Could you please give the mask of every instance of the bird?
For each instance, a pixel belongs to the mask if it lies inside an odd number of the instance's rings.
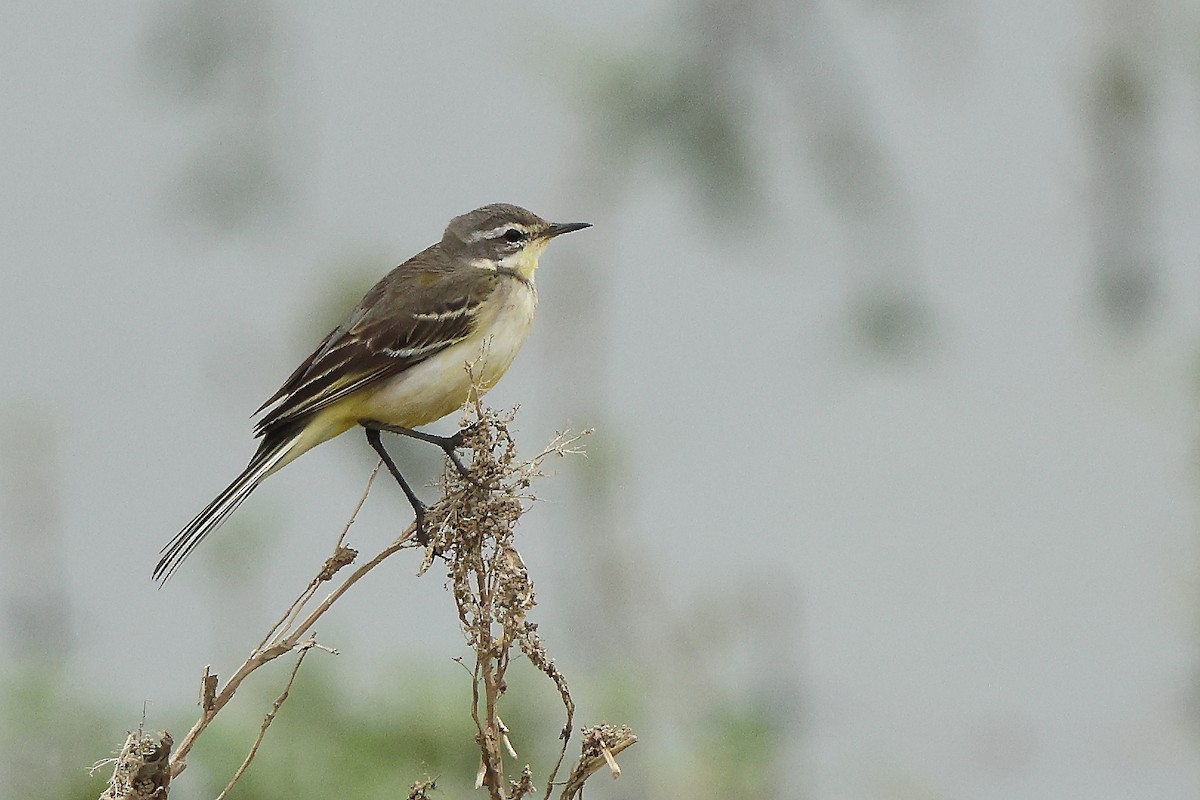
[[[444,437],[416,430],[463,407],[474,386],[482,393],[493,387],[510,366],[531,329],[537,303],[535,272],[543,249],[556,236],[590,227],[590,222],[552,223],[515,204],[488,204],[450,220],[440,240],[393,269],[366,293],[360,302],[256,411],[255,436],[262,440],[244,470],[162,549],[152,577],[163,585],[190,553],[266,479],[308,450],[355,427],[363,427],[367,439],[401,487],[414,510],[418,539],[425,541],[422,525],[424,508],[382,444],[381,430],[398,433],[438,445],[460,471],[466,471],[455,453],[464,432]]]

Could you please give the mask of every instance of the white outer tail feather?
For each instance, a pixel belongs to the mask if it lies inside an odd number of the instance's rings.
[[[225,520],[279,464],[301,438],[302,430],[298,430],[269,447],[264,443],[241,474],[212,501],[174,538],[161,551],[162,555],[154,571],[153,578],[161,584],[165,583],[184,560],[205,537]]]

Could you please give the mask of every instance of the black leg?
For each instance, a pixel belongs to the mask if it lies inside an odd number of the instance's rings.
[[[462,445],[464,431],[460,430],[451,436],[445,437],[408,428],[389,425],[372,420],[360,420],[360,424],[364,426],[367,430],[384,431],[395,433],[436,445],[443,451],[459,473],[465,478],[472,479],[470,472],[460,459],[456,451]]]
[[[423,546],[428,546],[428,534],[424,527],[425,506],[416,495],[398,469],[381,441],[379,428],[366,427],[366,437],[373,449],[377,452],[392,475],[398,483],[408,499],[414,511],[416,527],[415,532],[416,537]]]

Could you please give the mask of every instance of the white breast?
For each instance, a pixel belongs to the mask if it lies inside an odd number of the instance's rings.
[[[495,385],[512,363],[530,331],[537,302],[536,291],[532,284],[512,278],[502,281],[482,310],[476,334],[383,383],[362,400],[354,412],[360,416],[410,428],[426,424],[454,412],[466,402],[471,386],[467,365],[471,366],[475,381],[485,392]]]

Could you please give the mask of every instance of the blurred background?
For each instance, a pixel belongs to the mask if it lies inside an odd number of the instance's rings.
[[[1200,407],[1200,3],[1114,0],[989,3],[978,0],[782,0],[483,4],[204,2],[86,4],[9,2],[0,13],[0,281],[3,381],[0,385],[0,782],[16,797],[96,797],[110,772],[86,773],[138,725],[187,732],[204,663],[227,677],[322,561],[358,498],[375,458],[359,435],[342,436],[272,477],[160,592],[149,579],[159,548],[241,469],[253,449],[248,416],[383,272],[436,240],[448,218],[488,202],[516,202],[557,221],[588,220],[596,227],[555,243],[541,260],[539,320],[523,353],[488,403],[521,407],[515,430],[531,456],[558,430],[595,427],[587,457],[555,462],[519,537],[540,597],[539,629],[573,688],[580,722],[628,722],[640,736],[617,783],[600,776],[587,794],[606,798],[1176,798],[1200,793],[1197,411]],[[465,796],[476,767],[454,607],[436,570],[418,581],[416,554],[400,554],[354,590],[317,631],[341,656],[314,652],[235,797],[402,797],[411,782],[435,774],[447,797]],[[172,798],[214,797],[243,757],[287,671],[261,671],[198,744]],[[516,669],[505,717],[522,758],[544,776],[561,718],[555,690],[530,668]],[[398,489],[380,480],[350,538],[363,551],[382,548],[412,517]],[[423,483],[441,469],[436,450],[394,441],[391,448]]]

